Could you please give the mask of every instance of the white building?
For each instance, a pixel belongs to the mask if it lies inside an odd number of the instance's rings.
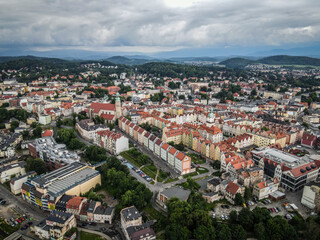
[[[51,123],[51,116],[49,115],[40,115],[39,118],[39,123],[43,125],[47,125]]]
[[[1,169],[0,167],[0,182],[3,183],[9,181],[10,181],[12,176],[17,177],[25,174],[25,168],[26,162],[22,161],[24,162],[19,162],[10,164],[2,167]]]
[[[34,171],[32,171],[24,175],[17,177],[11,179],[10,184],[11,192],[16,195],[17,194],[21,193],[21,188],[23,183],[25,183],[28,179],[28,178],[32,177],[36,175],[36,172]]]

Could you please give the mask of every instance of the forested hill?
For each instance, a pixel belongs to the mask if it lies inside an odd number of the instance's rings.
[[[233,68],[243,68],[248,65],[251,64],[257,63],[255,61],[243,58],[231,58],[226,60],[225,60],[219,63],[222,65],[225,65],[226,67]]]
[[[307,57],[301,56],[292,56],[282,55],[278,55],[276,56],[272,56],[263,58],[258,60],[259,63],[262,63],[274,65],[305,65],[320,66],[320,59],[316,58]]]
[[[278,55],[276,56],[272,56],[263,58],[256,60],[251,60],[244,58],[231,58],[221,62],[219,63],[226,66],[226,67],[233,68],[243,68],[250,64],[256,64],[263,63],[261,64],[280,65],[292,65],[313,66],[320,66],[320,59],[316,58],[297,56]]]
[[[179,78],[188,77],[203,77],[208,75],[208,71],[212,69],[214,67],[202,66],[186,65],[182,64],[178,64],[162,62],[151,62],[138,66],[137,65],[137,70],[139,73],[143,73],[152,74],[155,76],[162,77],[166,76],[169,77],[181,77]]]

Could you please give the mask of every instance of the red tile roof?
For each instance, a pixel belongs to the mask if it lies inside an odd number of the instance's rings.
[[[105,103],[91,103],[90,108],[92,109],[107,110],[111,110],[115,111],[115,104]]]
[[[235,195],[237,192],[239,188],[239,185],[238,185],[233,182],[231,180],[226,188],[226,191],[230,192],[232,195]]]
[[[48,129],[42,133],[42,137],[52,136],[52,131]]]
[[[100,117],[104,118],[106,120],[113,120],[115,115],[109,114],[101,114]]]
[[[170,155],[171,154],[174,155],[175,154],[177,150],[173,147],[169,150]]]

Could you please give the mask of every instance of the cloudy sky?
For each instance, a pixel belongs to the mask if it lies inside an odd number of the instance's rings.
[[[148,53],[188,48],[267,46],[303,45],[320,40],[320,0],[314,0],[111,0],[0,0],[0,50],[15,48],[41,51],[67,49],[76,49],[100,51],[132,51]]]

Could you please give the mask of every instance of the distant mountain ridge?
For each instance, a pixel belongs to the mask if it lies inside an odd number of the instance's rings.
[[[261,64],[280,65],[296,65],[309,66],[307,65],[314,66],[320,66],[320,60],[319,58],[315,58],[300,56],[299,56],[277,55],[276,56],[272,56],[266,57],[256,60],[252,60],[245,58],[230,58],[219,63],[226,66],[226,67],[233,68],[243,68],[250,64],[256,64],[263,63]]]
[[[148,63],[166,63],[187,64],[191,62],[198,62],[196,61],[208,62],[209,64],[218,62],[217,58],[205,57],[187,57],[177,58],[161,59],[151,58],[147,59],[143,58],[145,56],[130,56],[126,57],[122,56],[115,56],[99,60],[79,60],[81,59],[73,60],[66,60],[58,58],[53,58],[39,57],[27,55],[28,56],[20,56],[14,57],[8,56],[0,57],[0,63],[15,62],[13,61],[19,62],[19,66],[25,61],[32,61],[35,65],[35,63],[43,61],[47,63],[56,64],[86,63],[97,62],[104,63],[104,65],[112,64],[135,65],[142,65]],[[220,64],[230,68],[243,68],[250,64],[256,64],[285,65],[317,66],[320,66],[320,59],[302,56],[275,55],[277,56],[264,57],[256,60],[251,57],[238,57],[230,58],[219,63]]]

